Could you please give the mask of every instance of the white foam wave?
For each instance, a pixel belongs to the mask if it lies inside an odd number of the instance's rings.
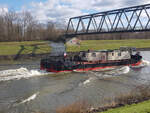
[[[19,102],[15,102],[13,105],[13,107],[18,106],[18,105],[26,103],[31,101],[35,99],[39,94],[39,92],[35,93],[27,98],[23,100],[19,100]]]
[[[94,80],[96,79],[93,77],[88,77],[90,78],[86,80],[82,83],[85,85],[88,84]]]
[[[36,93],[32,95],[26,99],[20,102],[19,104],[21,104],[31,101],[35,99],[39,93],[38,91],[37,93]]]
[[[90,82],[90,79],[88,79],[84,81],[83,84],[86,84]]]
[[[138,68],[148,66],[150,65],[150,62],[146,60],[142,60],[141,64],[137,66],[133,66],[132,68]]]
[[[51,74],[49,73],[48,72],[36,69],[32,70],[28,70],[27,68],[22,67],[18,69],[12,69],[0,71],[0,81],[5,81],[17,79],[18,80],[22,78],[28,78],[36,76],[46,75],[47,74]]]
[[[130,71],[130,67],[128,66],[122,66],[124,67],[117,68],[113,70],[109,71],[105,71],[101,73],[94,73],[94,75],[98,77],[103,78],[109,77],[116,76],[128,73]]]
[[[119,75],[128,73],[130,71],[130,67],[128,66],[124,66],[120,68],[118,68],[116,69],[111,71],[105,72],[105,74],[114,75]]]
[[[97,79],[102,79],[106,78],[120,75],[128,73],[130,71],[130,67],[129,66],[125,66],[123,67],[117,68],[113,70],[109,71],[97,72],[92,72],[94,71],[89,72],[89,75],[88,73],[89,78],[82,83],[84,85],[88,84]]]

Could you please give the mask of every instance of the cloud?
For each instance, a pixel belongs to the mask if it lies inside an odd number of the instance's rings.
[[[56,21],[56,19],[65,19],[72,16],[76,16],[80,14],[82,14],[80,10],[81,9],[78,9],[74,8],[67,4],[63,2],[61,2],[58,0],[48,0],[50,1],[36,3],[34,2],[31,4],[32,8],[30,10],[35,17],[39,20],[43,21],[50,20]]]
[[[53,20],[51,21],[63,20],[67,20],[71,17],[77,16],[89,13],[92,13],[89,11],[98,12],[115,9],[118,8],[126,7],[136,5],[144,4],[149,3],[148,0],[113,0],[78,0],[48,0],[44,2],[32,2],[31,5],[30,11],[34,16],[37,20],[44,21]]]
[[[130,0],[124,0],[123,4],[126,5],[139,5],[148,3],[148,0],[134,0],[136,1]]]
[[[5,5],[0,5],[0,15],[3,15],[7,13],[8,11],[8,7]]]

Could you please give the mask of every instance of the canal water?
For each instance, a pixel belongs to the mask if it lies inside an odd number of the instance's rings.
[[[67,73],[61,73],[57,74],[45,72],[39,70],[39,65],[40,61],[39,59],[32,61],[31,60],[25,61],[19,61],[15,63],[3,62],[0,65],[0,112],[5,113],[27,113],[34,112],[55,113],[56,108],[67,105],[79,101],[86,101],[94,107],[99,107],[97,106],[102,105],[105,98],[111,98],[117,95],[124,94],[129,92],[137,87],[137,86],[150,83],[150,66],[148,65],[150,60],[150,51],[143,51],[141,53],[147,65],[143,67],[131,68],[127,66],[117,69],[111,71],[99,72],[89,72],[79,73],[75,72]]]

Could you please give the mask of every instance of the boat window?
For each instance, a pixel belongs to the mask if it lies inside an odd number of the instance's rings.
[[[86,53],[84,52],[82,55],[82,57],[86,57]]]
[[[112,56],[114,56],[114,53],[112,53]]]
[[[92,57],[96,57],[96,53],[92,53]]]
[[[121,52],[117,54],[119,55],[117,56],[121,56]]]

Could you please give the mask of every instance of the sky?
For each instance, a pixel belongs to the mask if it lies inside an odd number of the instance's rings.
[[[66,20],[71,17],[78,16],[86,14],[97,13],[97,12],[106,11],[114,9],[122,8],[132,6],[146,4],[150,3],[150,0],[0,0],[0,13],[8,12],[8,11],[12,10],[17,12],[30,11],[34,18],[42,22],[49,21],[59,21]]]

